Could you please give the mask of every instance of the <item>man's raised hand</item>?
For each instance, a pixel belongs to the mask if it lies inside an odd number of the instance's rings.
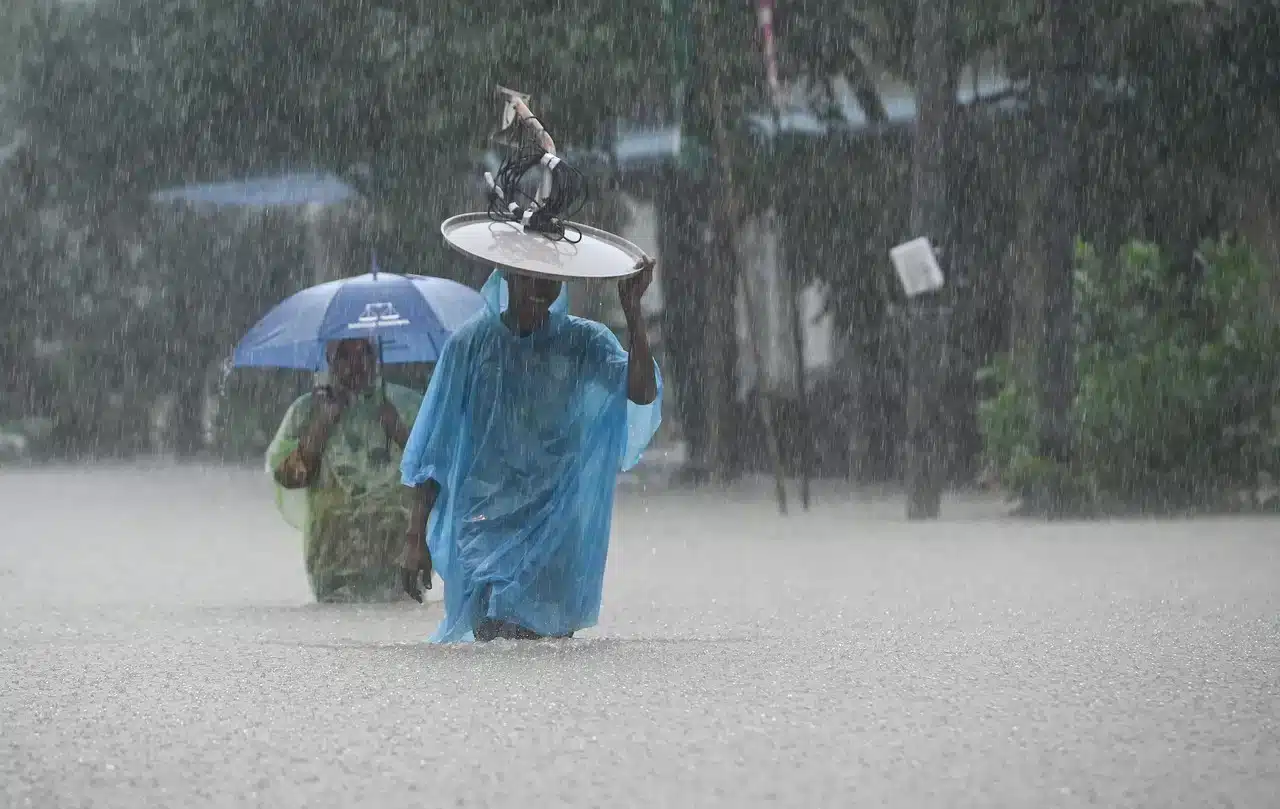
[[[645,256],[636,263],[635,268],[638,272],[619,281],[618,286],[619,298],[624,314],[631,318],[641,315],[640,301],[652,281],[655,262],[652,258]]]

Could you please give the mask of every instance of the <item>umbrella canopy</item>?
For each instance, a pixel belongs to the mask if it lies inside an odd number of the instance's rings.
[[[383,363],[434,362],[451,333],[486,306],[480,294],[466,285],[440,278],[376,272],[313,286],[290,297],[269,311],[236,346],[232,366],[285,368],[318,371],[326,368],[325,343],[338,339],[365,338],[379,343]]]

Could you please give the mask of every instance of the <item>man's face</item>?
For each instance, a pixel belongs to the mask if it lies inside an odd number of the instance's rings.
[[[545,316],[552,304],[559,297],[562,282],[543,278],[536,278],[513,273],[508,276],[509,296],[509,308],[518,315],[525,317],[532,316]]]
[[[330,372],[333,379],[339,386],[349,390],[362,390],[372,385],[375,368],[375,360],[372,347],[367,340],[343,340],[337,342],[330,350]]]

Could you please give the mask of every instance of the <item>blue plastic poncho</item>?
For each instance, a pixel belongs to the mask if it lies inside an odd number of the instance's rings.
[[[515,624],[544,636],[563,636],[595,624],[599,612],[617,472],[634,466],[661,423],[662,379],[658,374],[658,396],[651,405],[636,405],[627,399],[628,355],[612,332],[600,323],[567,315],[567,294],[562,290],[545,325],[531,335],[520,337],[500,320],[508,296],[505,278],[496,270],[482,290],[488,307],[454,334],[441,354],[403,456],[402,479],[410,487],[434,479],[441,487],[430,521],[427,545],[444,584],[445,618],[430,640],[437,642],[470,641],[475,624],[486,618]]]

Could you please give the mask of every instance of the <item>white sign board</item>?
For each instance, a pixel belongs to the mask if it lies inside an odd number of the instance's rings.
[[[914,297],[924,293],[935,291],[944,286],[944,278],[935,253],[928,239],[922,237],[900,244],[890,250],[891,259],[907,296]]]

